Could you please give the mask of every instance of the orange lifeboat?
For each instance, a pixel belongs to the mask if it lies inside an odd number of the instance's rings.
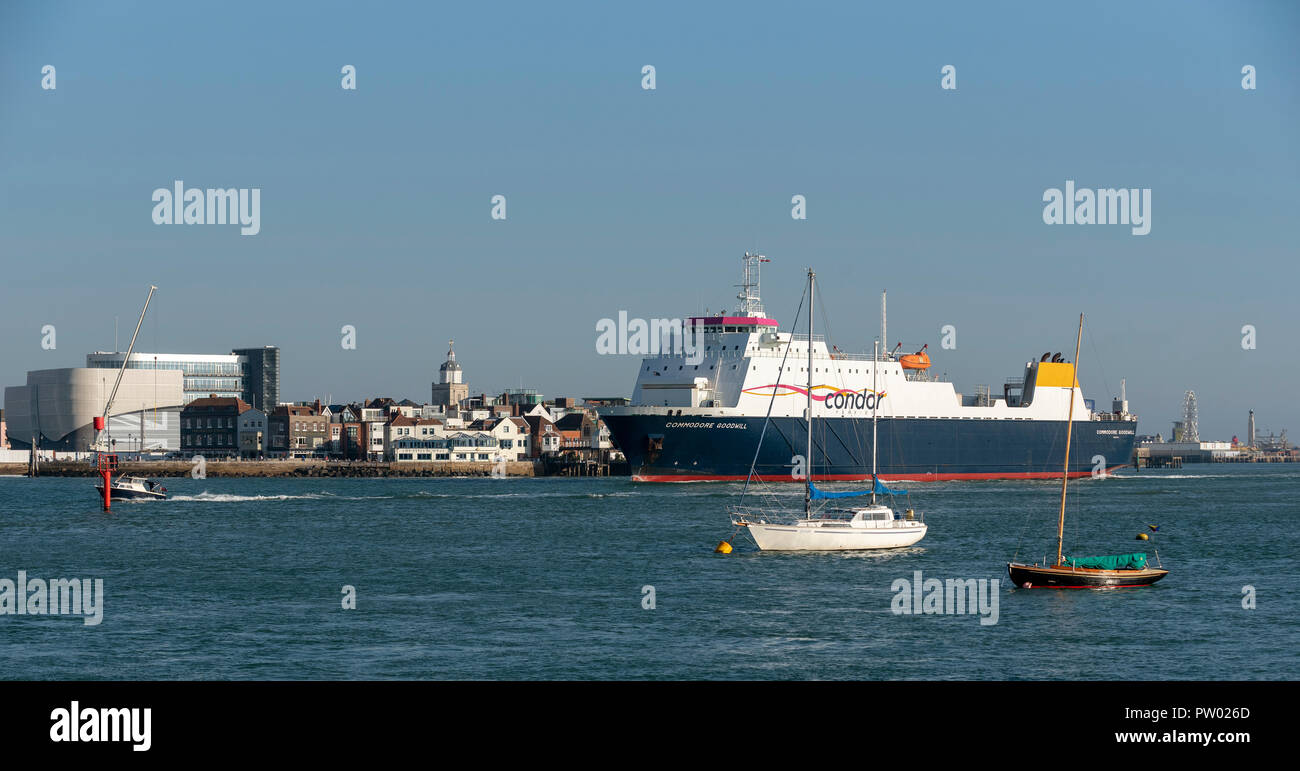
[[[901,356],[899,360],[903,369],[908,370],[923,370],[927,369],[931,366],[931,362],[930,358],[926,352],[929,344],[925,344],[922,349],[914,354]]]

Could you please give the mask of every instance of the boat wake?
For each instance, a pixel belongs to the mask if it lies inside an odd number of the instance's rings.
[[[210,502],[224,503],[231,502],[250,502],[280,500],[313,499],[340,499],[361,500],[365,498],[347,497],[316,493],[301,494],[259,495],[245,495],[203,492],[195,495],[171,495],[168,500],[177,501]]]

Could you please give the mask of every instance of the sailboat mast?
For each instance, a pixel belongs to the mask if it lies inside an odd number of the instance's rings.
[[[808,338],[808,354],[806,408],[807,440],[805,502],[805,517],[811,519],[811,500],[813,457],[812,423],[813,357],[813,339],[815,274],[810,268],[808,272],[809,286]]]
[[[874,506],[876,502],[877,454],[877,418],[879,403],[879,396],[877,384],[880,342],[876,341],[873,350],[873,382],[872,389],[873,393],[872,426],[872,484],[871,501]]]
[[[1055,564],[1060,565],[1062,560],[1063,538],[1070,452],[1073,420],[1073,409],[1075,398],[1075,389],[1078,383],[1079,355],[1083,321],[1084,316],[1081,312],[1079,322],[1073,367],[1074,371],[1070,391],[1070,399],[1067,424],[1067,439],[1066,443],[1058,524],[1057,551]]]

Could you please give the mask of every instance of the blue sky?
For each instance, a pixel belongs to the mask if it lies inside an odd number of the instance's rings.
[[[18,385],[27,369],[82,365],[86,351],[112,348],[115,315],[124,345],[149,283],[160,285],[138,346],[146,350],[213,352],[269,343],[283,347],[282,397],[355,399],[376,394],[423,399],[452,336],[474,392],[526,385],[552,396],[629,395],[637,361],[595,354],[596,321],[607,316],[676,317],[732,305],[743,251],[765,252],[764,297],[770,314],[789,324],[808,264],[819,270],[834,342],[847,351],[868,348],[878,331],[878,291],[890,290],[890,342],[930,343],[937,367],[965,391],[1018,374],[1024,362],[1048,349],[1069,351],[1078,312],[1089,315],[1081,373],[1087,395],[1105,404],[1125,377],[1142,432],[1168,431],[1187,388],[1199,392],[1203,437],[1242,435],[1252,406],[1262,428],[1300,430],[1293,385],[1300,380],[1296,317],[1300,156],[1300,5],[1285,2],[1037,4],[1019,3],[735,4],[193,4],[8,3],[0,7],[0,254],[3,264],[0,381]],[[193,186],[261,188],[261,233],[249,237],[228,226],[154,225],[152,191],[180,179]],[[1122,226],[1045,226],[1042,193],[1070,179],[1080,187],[1152,188],[1152,232],[1139,238]],[[958,328],[956,350],[937,350],[942,325]],[[507,195],[507,220],[489,218],[494,194]],[[940,89],[940,67],[957,67],[957,90]],[[41,350],[42,325],[57,326],[57,350]],[[342,65],[357,67],[357,91],[340,88]],[[793,194],[807,196],[807,220],[790,218]],[[357,350],[339,346],[343,324],[357,327]],[[57,67],[57,90],[40,88],[43,65]],[[1241,89],[1241,67],[1256,67],[1257,89]],[[1241,349],[1244,324],[1256,326],[1258,348]],[[656,90],[640,88],[644,64],[656,66]]]

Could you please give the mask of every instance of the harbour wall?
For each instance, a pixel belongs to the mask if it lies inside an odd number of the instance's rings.
[[[352,462],[297,460],[233,461],[208,460],[204,468],[205,477],[436,477],[491,476],[495,465],[491,462]],[[195,465],[186,461],[143,461],[122,463],[114,476],[131,475],[150,477],[178,477],[191,476]],[[85,462],[47,462],[40,463],[39,476],[95,477],[97,473],[92,465]],[[527,477],[544,475],[541,462],[530,460],[504,463],[504,474],[509,477]],[[0,475],[22,475],[28,472],[27,464],[0,463]]]

